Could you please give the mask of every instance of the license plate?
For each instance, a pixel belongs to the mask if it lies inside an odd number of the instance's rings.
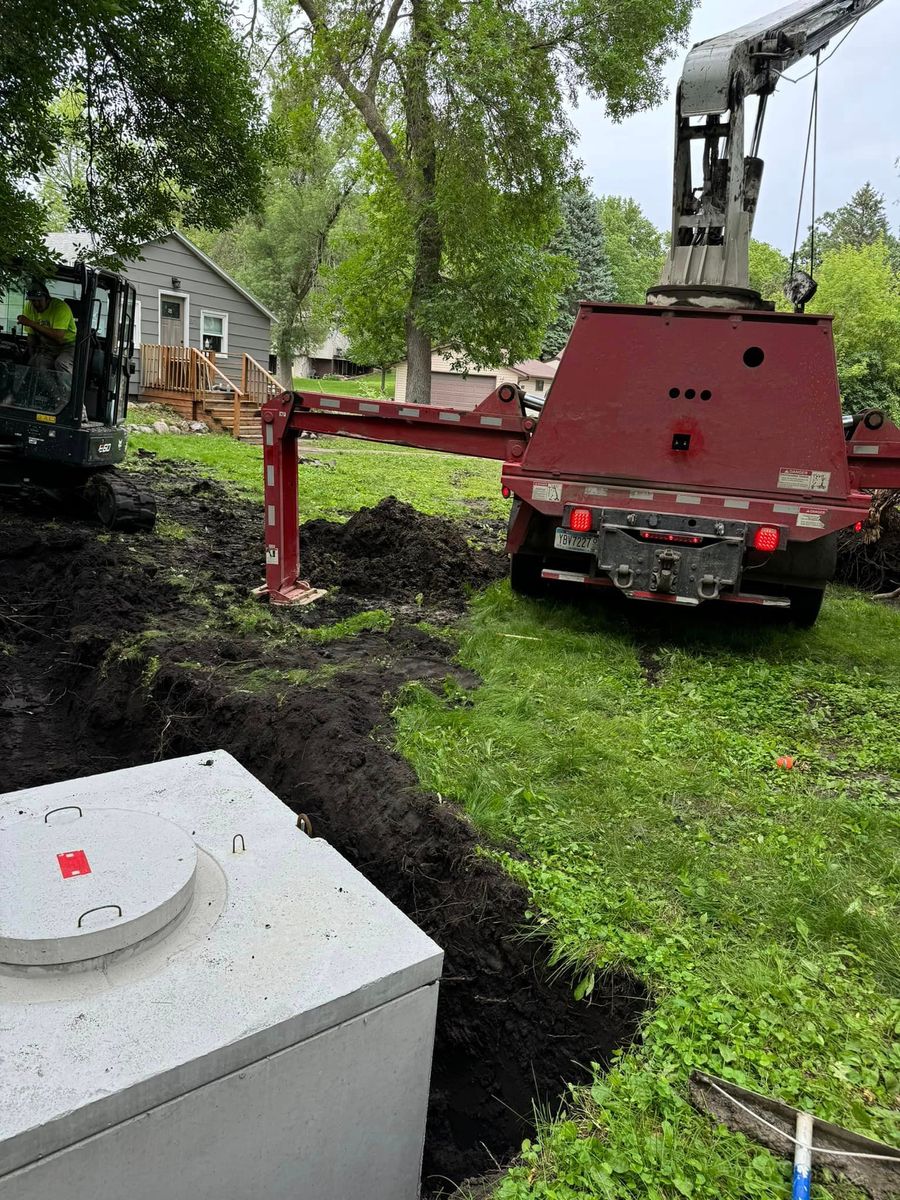
[[[588,532],[576,532],[566,529],[558,528],[555,533],[554,548],[559,549],[592,554],[596,553],[598,542],[597,534]]]

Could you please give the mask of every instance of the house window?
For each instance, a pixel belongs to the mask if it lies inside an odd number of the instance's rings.
[[[538,392],[543,392],[545,385],[545,380],[539,378],[535,380],[536,390]]]
[[[201,346],[204,351],[212,351],[222,355],[228,355],[228,313],[201,310],[200,323]]]

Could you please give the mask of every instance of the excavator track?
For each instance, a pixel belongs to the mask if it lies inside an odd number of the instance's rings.
[[[152,530],[155,524],[157,513],[155,500],[151,493],[139,487],[130,480],[117,472],[107,471],[92,477],[84,487],[85,498],[100,522],[107,528],[123,531]]]

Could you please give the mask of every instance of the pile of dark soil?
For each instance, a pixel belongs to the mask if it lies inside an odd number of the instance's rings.
[[[318,520],[305,523],[300,534],[305,573],[325,586],[336,586],[356,596],[375,596],[408,602],[420,595],[426,603],[464,600],[475,589],[506,575],[506,558],[494,551],[473,549],[460,526],[440,518],[424,515],[391,496],[372,508],[362,508],[343,525]]]
[[[333,602],[278,613],[276,627],[237,623],[227,615],[258,581],[261,546],[258,508],[180,466],[159,463],[146,473],[163,515],[183,536],[107,535],[85,524],[53,522],[46,514],[0,507],[0,760],[3,791],[220,747],[233,754],[292,808],[310,815],[314,827],[445,949],[425,1159],[426,1182],[478,1175],[513,1155],[533,1124],[533,1102],[555,1105],[566,1086],[633,1039],[647,998],[639,983],[611,974],[589,1004],[575,1004],[567,982],[547,982],[547,945],[524,936],[527,895],[480,850],[477,834],[460,810],[423,791],[410,765],[393,750],[390,697],[410,679],[439,688],[449,676],[464,688],[478,682],[452,662],[452,644],[403,621],[401,602],[420,593],[427,604],[460,610],[463,596],[497,574],[501,556],[471,549],[454,526],[389,500],[340,527],[313,521],[304,546],[315,580],[345,588]],[[328,622],[349,603],[360,610],[376,599],[398,616],[390,629],[330,643],[297,636],[290,624]]]

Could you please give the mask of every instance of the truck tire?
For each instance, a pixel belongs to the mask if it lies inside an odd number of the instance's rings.
[[[764,564],[753,567],[752,578],[768,582],[782,583],[786,586],[807,587],[823,586],[834,578],[837,560],[837,534],[829,534],[810,542],[790,544],[787,550],[774,553]]]
[[[818,617],[823,603],[825,592],[825,587],[789,587],[784,590],[792,603],[787,613],[788,620],[799,628],[810,628],[815,624]]]
[[[543,556],[536,554],[519,551],[510,556],[510,584],[513,591],[521,595],[533,597],[541,595],[545,589],[545,585],[541,575],[543,567]]]

